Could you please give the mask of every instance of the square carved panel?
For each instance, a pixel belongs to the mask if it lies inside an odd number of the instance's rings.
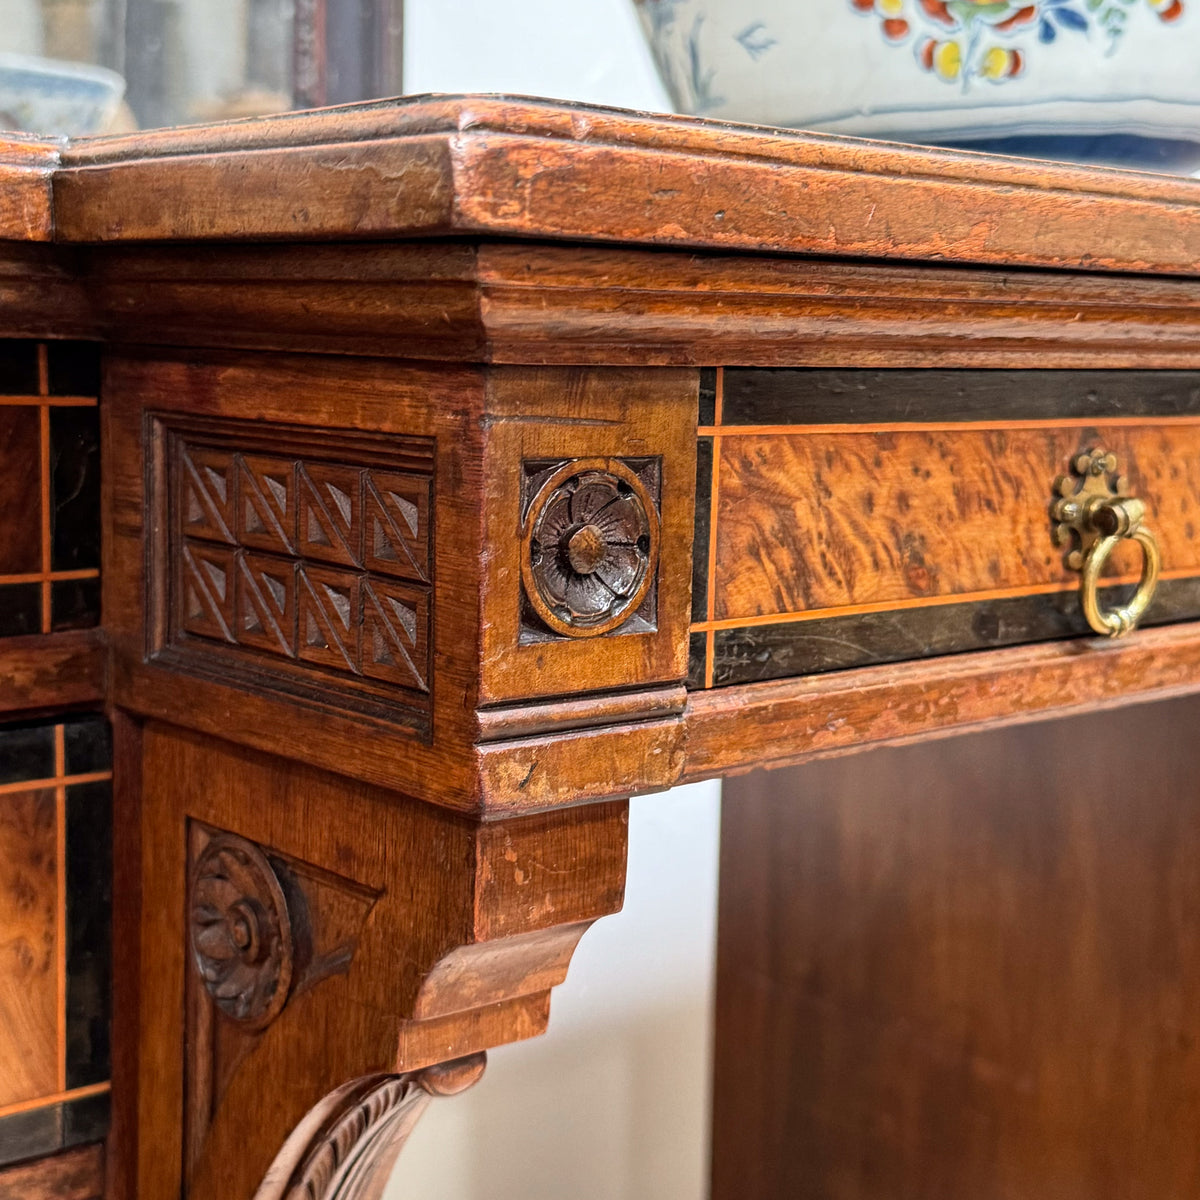
[[[399,720],[426,734],[430,707],[433,440],[288,426],[163,416],[153,421],[163,479],[156,480],[155,495],[165,533],[151,574],[152,654],[157,658],[257,690]]]

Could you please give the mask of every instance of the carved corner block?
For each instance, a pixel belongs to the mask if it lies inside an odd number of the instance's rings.
[[[386,786],[435,805],[473,814],[531,811],[670,786],[682,772],[694,503],[698,371],[677,368],[423,367],[341,358],[196,353],[185,360],[164,350],[112,357],[108,370],[108,430],[118,468],[106,580],[114,701],[125,710]]]
[[[698,372],[668,369],[586,369],[495,367],[489,372],[487,440],[484,451],[486,572],[483,584],[484,613],[480,687],[482,704],[499,706],[587,692],[650,691],[682,682],[686,673],[695,479],[695,419]]]

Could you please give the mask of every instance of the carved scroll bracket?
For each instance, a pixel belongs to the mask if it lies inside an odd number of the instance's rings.
[[[456,1095],[480,1080],[486,1065],[486,1055],[481,1053],[405,1075],[369,1077],[352,1081],[322,1099],[295,1129],[269,1170],[253,1200],[379,1200],[407,1138],[432,1097]]]

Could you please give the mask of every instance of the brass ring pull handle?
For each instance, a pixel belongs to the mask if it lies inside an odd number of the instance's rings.
[[[1105,636],[1120,637],[1132,631],[1145,613],[1155,593],[1161,565],[1158,543],[1153,533],[1140,525],[1140,516],[1131,522],[1125,508],[1135,505],[1144,512],[1144,506],[1137,500],[1115,502],[1096,515],[1107,523],[1110,514],[1119,513],[1120,530],[1102,537],[1091,546],[1084,558],[1081,587],[1081,603],[1087,621],[1094,631]],[[1101,610],[1098,592],[1100,574],[1111,553],[1120,542],[1127,538],[1137,541],[1143,552],[1143,568],[1136,593],[1127,604],[1108,611]]]
[[[1119,637],[1130,633],[1143,617],[1154,596],[1161,568],[1161,556],[1155,535],[1142,524],[1146,512],[1144,502],[1128,495],[1128,480],[1118,476],[1115,456],[1100,449],[1076,456],[1071,466],[1079,479],[1062,475],[1054,485],[1059,497],[1051,508],[1056,544],[1063,545],[1075,535],[1080,543],[1065,556],[1068,568],[1081,571],[1081,606],[1091,629],[1102,636]],[[1107,611],[1100,606],[1099,583],[1102,570],[1116,546],[1125,539],[1135,540],[1143,550],[1142,574],[1136,591],[1129,603]]]

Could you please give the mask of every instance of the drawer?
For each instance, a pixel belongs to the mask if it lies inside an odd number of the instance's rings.
[[[1114,457],[1118,469],[1100,481],[1140,500],[1162,558],[1158,585],[1142,625],[1200,617],[1200,373],[1161,371],[730,370],[707,372],[702,386],[691,661],[691,686],[722,686],[1092,633],[1081,606],[1081,573],[1067,561],[1078,537],[1055,544],[1055,481],[1066,475],[1070,493],[1080,486],[1081,455],[1101,449]],[[1122,539],[1099,572],[1098,600],[1103,610],[1130,602],[1143,570],[1142,546]]]

